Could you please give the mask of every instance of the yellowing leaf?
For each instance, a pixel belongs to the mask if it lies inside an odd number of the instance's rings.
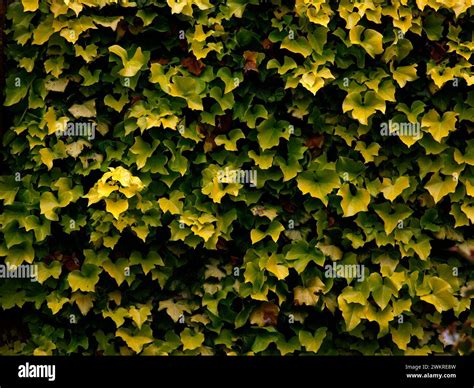
[[[361,45],[372,58],[375,58],[375,55],[383,53],[383,47],[382,43],[383,39],[383,35],[377,31],[370,29],[365,29],[362,25],[358,25],[350,30],[349,35],[351,43]]]
[[[68,282],[73,292],[78,290],[86,292],[95,292],[95,286],[99,280],[99,276],[101,269],[96,266],[92,264],[83,264],[81,270],[75,270],[71,272],[68,276]]]
[[[189,328],[185,328],[180,334],[181,341],[183,345],[183,350],[193,350],[200,347],[203,343],[205,338],[204,336],[205,335],[200,332],[195,332]]]
[[[285,279],[289,274],[289,272],[288,268],[284,265],[280,265],[278,262],[278,255],[274,253],[273,253],[268,260],[266,264],[266,269],[270,272],[274,274],[277,278],[279,280]]]
[[[133,307],[129,310],[129,314],[132,319],[139,329],[141,329],[143,324],[147,321],[151,314],[151,308],[148,306],[143,306],[138,308],[134,307]]]
[[[384,178],[383,183],[382,194],[383,192],[384,197],[390,201],[394,201],[402,192],[410,186],[409,177],[401,176],[396,179],[394,183],[392,184],[390,179]]]
[[[24,11],[29,12],[35,12],[39,7],[39,0],[22,0]]]
[[[42,163],[44,163],[48,168],[49,171],[53,166],[53,162],[55,158],[55,155],[53,151],[52,151],[48,148],[44,148],[39,151]]]
[[[374,92],[373,91],[369,91],[364,94],[364,98],[361,96],[363,95],[358,92],[349,93],[344,100],[343,105],[343,113],[352,112],[352,116],[356,119],[362,124],[367,125],[370,117],[378,111],[385,113],[385,107],[386,109],[385,101]]]
[[[344,217],[349,217],[354,215],[360,212],[367,211],[370,200],[370,193],[365,189],[358,189],[355,195],[351,194],[350,188],[349,184],[344,184],[339,190],[337,194],[342,197],[341,206],[343,210]]]
[[[122,338],[125,342],[134,352],[139,353],[142,351],[144,345],[151,343],[153,340],[152,330],[148,327],[144,327],[136,333],[135,333],[128,329],[123,328],[119,328],[116,332],[116,336]]]
[[[308,41],[305,37],[299,37],[292,39],[288,36],[283,39],[281,46],[282,49],[286,49],[294,53],[302,54],[305,58],[311,55],[312,49]]]
[[[457,305],[458,301],[453,295],[453,290],[451,286],[444,280],[438,277],[431,277],[429,280],[429,284],[432,292],[429,295],[421,296],[420,299],[426,302],[431,304],[435,307],[438,312],[442,312],[453,308]]]
[[[298,334],[299,342],[300,340],[301,345],[305,347],[308,352],[317,353],[322,344],[322,343],[326,336],[327,328],[325,327],[321,327],[316,330],[314,334],[304,330],[300,330]]]
[[[191,313],[192,311],[190,307],[185,303],[181,301],[174,302],[173,299],[167,299],[169,300],[160,301],[158,311],[162,311],[162,310],[166,309],[167,314],[172,318],[174,322],[177,322],[184,313],[184,312]]]
[[[394,70],[392,69],[393,78],[395,79],[402,89],[406,84],[407,82],[412,81],[418,79],[417,72],[417,64],[412,64],[414,65],[406,66],[400,66],[396,69]]]
[[[412,324],[408,322],[404,322],[400,324],[397,329],[393,328],[390,329],[391,333],[393,342],[397,345],[399,349],[403,350],[407,350],[407,346],[411,339],[413,331]]]
[[[297,176],[297,183],[298,187],[303,194],[310,194],[312,197],[320,199],[326,206],[328,204],[328,200],[327,196],[336,188],[340,187],[340,180],[336,171],[332,170],[321,170],[313,173],[305,171]]]
[[[93,306],[94,296],[91,294],[83,294],[79,292],[73,294],[71,298],[71,302],[75,302],[76,304],[79,308],[81,312],[84,317],[88,313]]]
[[[432,109],[424,115],[421,123],[426,132],[430,133],[437,142],[441,142],[444,137],[448,136],[448,134],[456,129],[456,123],[458,114],[454,112],[445,112],[441,118],[436,109]]]
[[[82,104],[75,104],[69,108],[69,112],[76,118],[95,118],[97,114],[95,104],[95,100],[90,100]]]
[[[365,319],[365,313],[367,306],[355,303],[348,303],[343,299],[341,295],[338,298],[338,304],[343,316],[346,326],[346,330],[349,332],[356,328],[359,324],[364,317]]]
[[[445,196],[451,193],[454,193],[458,183],[458,180],[448,176],[444,180],[439,173],[435,173],[427,183],[425,187],[433,198],[436,204]]]
[[[274,242],[278,241],[280,235],[282,231],[286,230],[285,229],[282,224],[275,220],[271,222],[266,231],[267,232],[262,232],[261,230],[257,229],[253,229],[251,232],[251,236],[252,244],[255,244],[263,239],[267,236],[270,236],[273,240]]]
[[[65,303],[69,302],[69,299],[65,297],[62,297],[58,291],[55,291],[46,296],[46,300],[48,308],[50,308],[53,314],[54,315],[58,313],[61,310]]]
[[[123,48],[117,45],[112,45],[114,46],[109,47],[109,51],[117,56],[121,59],[123,67],[118,73],[124,77],[133,77],[148,63],[149,57],[149,53],[143,53],[141,48],[139,47],[136,49],[132,57],[130,59],[128,52]]]

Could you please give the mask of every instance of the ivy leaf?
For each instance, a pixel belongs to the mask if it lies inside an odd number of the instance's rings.
[[[121,59],[123,67],[118,73],[120,75],[124,77],[133,77],[141,70],[145,68],[147,63],[148,63],[150,54],[147,52],[143,53],[141,48],[139,47],[136,49],[132,57],[130,59],[128,52],[123,48],[117,45],[109,46],[109,52],[110,52],[116,55]]]
[[[109,198],[107,198],[106,200],[105,198],[106,207],[106,211],[110,213],[114,216],[115,219],[119,219],[119,216],[128,209],[128,201],[125,199],[121,199],[113,200]]]
[[[399,66],[398,68],[394,69],[392,68],[391,70],[394,78],[400,86],[402,89],[406,84],[407,82],[412,81],[418,79],[417,72],[417,64],[412,64],[414,65],[404,66]]]
[[[382,44],[383,40],[383,35],[377,31],[370,29],[365,29],[362,25],[357,25],[349,31],[350,42],[353,44],[357,44],[362,46],[369,55],[373,58],[375,58],[375,55],[383,53],[384,49]]]
[[[323,266],[325,261],[325,257],[320,250],[315,247],[311,246],[308,242],[301,240],[293,243],[288,251],[285,256],[286,260],[290,261],[292,267],[296,269],[298,273],[302,273],[310,262],[313,261],[319,266]]]
[[[374,209],[377,214],[384,222],[384,226],[385,232],[388,236],[396,228],[400,221],[402,221],[409,217],[413,212],[408,206],[400,204],[396,204],[392,206],[388,203],[374,205]]]
[[[449,310],[453,308],[457,305],[458,301],[453,295],[453,290],[449,283],[442,279],[438,277],[430,277],[428,281],[431,290],[431,294],[422,296],[419,298],[424,301],[433,305],[439,313]]]
[[[35,12],[39,7],[39,0],[22,0],[23,7],[25,12]]]
[[[356,328],[359,324],[364,317],[365,319],[365,311],[367,306],[355,303],[347,303],[341,295],[338,298],[338,304],[343,316],[346,326],[346,330],[349,332]]]
[[[409,178],[404,176],[399,176],[401,177],[396,178],[395,182],[392,183],[391,179],[384,178],[383,183],[383,187],[381,191],[386,199],[393,202],[404,190],[410,187],[410,183]]]
[[[49,309],[51,310],[53,315],[55,315],[61,310],[65,303],[69,302],[69,299],[65,297],[61,296],[61,294],[57,291],[52,291],[46,298],[46,303]]]
[[[385,113],[385,101],[381,98],[373,91],[368,91],[364,94],[364,98],[359,92],[355,92],[349,93],[346,97],[343,102],[343,113],[352,112],[352,116],[356,119],[362,124],[367,125],[370,117],[378,111]]]
[[[282,280],[289,276],[289,271],[288,269],[285,265],[281,265],[281,261],[276,253],[273,253],[268,259],[265,264],[265,268],[270,272],[275,275],[278,280]]]
[[[153,342],[153,334],[151,328],[147,326],[143,326],[141,330],[137,331],[130,330],[125,328],[120,328],[115,332],[116,337],[122,338],[129,348],[131,348],[135,353],[140,353],[145,345]]]
[[[76,118],[95,118],[97,115],[95,103],[95,100],[90,100],[82,104],[75,104],[69,108],[69,112]]]
[[[286,49],[294,53],[300,54],[305,58],[309,57],[312,52],[312,48],[308,41],[305,37],[297,37],[296,39],[292,39],[288,36],[283,39],[281,46],[282,49]]]
[[[328,195],[336,188],[340,187],[340,180],[336,171],[332,170],[317,170],[319,171],[312,172],[306,171],[298,175],[297,180],[297,186],[303,194],[310,194],[314,198],[319,198],[327,207],[328,201]]]
[[[200,332],[195,332],[189,328],[185,328],[180,334],[181,341],[183,345],[183,350],[193,350],[200,347],[203,343],[205,338],[204,336],[205,335]]]
[[[111,310],[103,311],[102,312],[103,317],[106,318],[111,318],[114,322],[117,329],[125,323],[125,318],[129,317],[129,315],[128,310],[122,307],[118,307],[118,308],[112,311]]]
[[[182,201],[179,201],[186,197],[181,191],[175,190],[170,193],[169,198],[160,198],[158,201],[159,206],[164,213],[168,212],[173,215],[182,214],[184,205]]]
[[[410,322],[404,322],[399,324],[398,328],[391,328],[390,330],[393,342],[397,345],[399,349],[403,350],[407,350],[407,346],[410,341],[413,332],[413,328]]]
[[[355,196],[351,193],[349,184],[344,184],[339,190],[337,194],[342,197],[341,206],[343,210],[344,217],[349,217],[354,215],[360,212],[368,211],[368,206],[370,202],[370,193],[365,189],[357,189]]]
[[[454,193],[458,183],[458,180],[448,176],[444,180],[441,176],[438,172],[433,175],[427,183],[425,187],[433,198],[437,204],[442,198],[451,193]]]
[[[270,119],[264,121],[259,125],[257,127],[258,134],[257,137],[259,144],[262,150],[266,150],[273,147],[278,145],[280,141],[280,138],[288,139],[290,135],[289,129],[282,120],[277,122],[275,118],[271,117]]]
[[[239,129],[233,129],[226,135],[224,134],[216,136],[215,141],[216,145],[224,145],[224,148],[228,151],[236,151],[238,150],[237,145],[237,141],[241,139],[244,139],[245,137],[244,133]]]
[[[258,325],[259,327],[272,326],[276,326],[278,318],[279,310],[278,306],[273,303],[269,302],[263,302],[260,306],[253,311],[250,317],[250,323],[253,325]]]
[[[397,295],[397,292],[394,288],[390,281],[381,277],[378,273],[372,273],[369,278],[368,281],[371,289],[371,293],[374,300],[382,311],[387,306],[391,299],[392,295]]]
[[[73,292],[78,290],[86,292],[95,292],[95,286],[99,280],[99,274],[103,271],[95,265],[91,264],[84,264],[80,270],[75,270],[68,274],[68,282]]]
[[[167,300],[161,301],[159,303],[158,311],[166,310],[167,314],[171,317],[174,322],[177,322],[184,313],[184,312],[188,313],[192,312],[191,308],[185,303],[183,301],[179,301],[175,302],[172,298]]]
[[[275,220],[270,223],[270,224],[265,232],[262,231],[258,229],[253,229],[251,232],[251,236],[252,244],[255,244],[263,239],[267,236],[270,236],[274,242],[277,242],[281,233],[281,232],[285,230],[284,226],[279,222]]]
[[[137,307],[133,307],[129,310],[129,314],[139,330],[142,328],[143,324],[147,321],[151,314],[151,310],[150,306],[145,305],[138,308]]]
[[[309,332],[304,330],[300,330],[298,334],[299,342],[300,340],[301,345],[305,347],[308,352],[317,353],[321,346],[323,341],[326,337],[327,329],[326,327],[319,327],[314,333],[314,335]]]
[[[75,302],[84,317],[91,310],[93,306],[94,297],[93,294],[87,293],[89,294],[83,294],[79,292],[75,292],[71,297],[71,302]]]
[[[431,109],[428,113],[424,115],[421,124],[425,131],[431,134],[438,143],[450,133],[456,129],[456,124],[458,113],[452,112],[445,112],[442,117],[438,113],[435,109]]]
[[[129,262],[126,258],[121,258],[116,261],[117,262],[113,262],[109,259],[105,260],[102,264],[102,268],[115,280],[119,287],[126,279],[126,270],[129,266]],[[130,283],[129,279],[127,279],[129,282]]]

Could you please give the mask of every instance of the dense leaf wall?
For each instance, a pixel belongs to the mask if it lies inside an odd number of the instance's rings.
[[[9,2],[7,13],[7,72],[5,106],[10,125],[4,130],[0,184],[0,258],[10,265],[37,264],[38,282],[21,279],[0,280],[1,353],[26,354],[315,354],[397,354],[470,353],[472,346],[474,175],[473,9],[471,0],[261,0],[136,0],[19,0]]]

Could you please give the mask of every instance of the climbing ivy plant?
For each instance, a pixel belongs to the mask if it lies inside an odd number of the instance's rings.
[[[3,265],[36,267],[36,279],[0,278],[1,354],[142,354],[146,355],[355,354],[467,354],[472,351],[472,299],[474,292],[474,90],[473,59],[474,3],[470,0],[135,0],[16,0],[7,2],[5,111],[8,118],[2,136],[0,191],[0,259]]]

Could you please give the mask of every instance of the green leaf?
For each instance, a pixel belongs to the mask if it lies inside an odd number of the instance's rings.
[[[261,124],[257,126],[258,133],[257,138],[261,149],[266,150],[278,145],[281,138],[288,140],[290,134],[289,127],[282,121],[277,122],[275,118],[271,117],[270,119],[264,120]]]
[[[294,53],[300,54],[305,58],[309,57],[312,52],[312,48],[308,41],[305,37],[297,37],[296,39],[292,39],[288,36],[283,39],[281,46],[282,49],[286,49]]]
[[[286,260],[291,261],[290,265],[297,270],[298,274],[299,273],[303,272],[308,264],[312,261],[318,265],[323,266],[325,261],[325,257],[320,250],[306,242],[301,240],[293,243],[288,251],[285,256]]]
[[[95,265],[89,264],[83,264],[81,270],[75,270],[71,272],[68,276],[68,282],[73,292],[80,290],[86,292],[95,292],[95,286],[99,280],[99,274],[103,271]]]
[[[299,342],[300,340],[301,345],[305,347],[306,351],[314,353],[317,353],[321,346],[326,336],[327,331],[327,327],[319,327],[314,333],[314,335],[310,332],[304,330],[300,330],[298,334]]]

